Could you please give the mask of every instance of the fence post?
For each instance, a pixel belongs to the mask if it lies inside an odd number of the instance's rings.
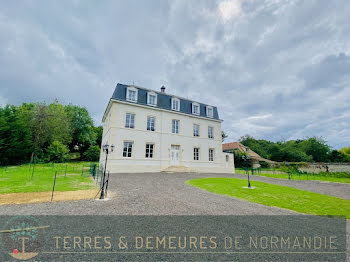
[[[84,165],[82,165],[82,174],[81,175],[83,176]]]
[[[55,174],[53,186],[52,192],[51,201],[53,200],[54,191],[55,189],[55,185],[57,173],[57,172],[56,170]]]
[[[66,177],[67,169],[67,163],[66,165],[65,171],[65,175]]]
[[[33,177],[35,165],[35,159],[33,165],[33,166],[31,180]]]

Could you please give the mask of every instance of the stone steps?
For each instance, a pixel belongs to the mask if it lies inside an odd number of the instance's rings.
[[[176,173],[180,172],[185,173],[197,173],[196,171],[188,167],[182,166],[170,166],[165,169],[161,171],[163,172],[168,173]]]

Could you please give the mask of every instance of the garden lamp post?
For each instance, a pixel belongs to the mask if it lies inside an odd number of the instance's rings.
[[[250,159],[249,156],[243,155],[242,158],[243,159],[245,163]],[[250,182],[249,171],[248,172],[248,188],[251,188]]]
[[[106,155],[105,164],[103,178],[103,180],[101,192],[100,199],[104,199],[104,195],[105,181],[106,170],[108,157],[109,152],[113,152],[114,150],[114,145],[112,144],[111,146],[107,144],[104,144],[102,147],[104,152],[105,152]]]

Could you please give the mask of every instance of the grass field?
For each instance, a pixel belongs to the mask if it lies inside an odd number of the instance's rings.
[[[341,172],[335,173],[327,173],[323,172],[325,173],[315,174],[301,174],[293,173],[291,179],[294,180],[310,180],[325,181],[343,183],[350,183],[350,174],[348,173]],[[288,179],[288,174],[274,174],[262,173],[259,175],[263,176],[282,179]]]
[[[342,172],[330,172],[328,173],[324,172],[317,174],[301,174],[293,172],[291,178],[293,180],[308,180],[325,181],[341,183],[350,183],[350,173]],[[282,173],[284,172],[277,171],[277,173],[265,173],[263,168],[260,174],[259,175],[273,178],[284,179],[289,179],[287,173]],[[246,172],[244,169],[236,168],[236,173],[245,174]]]
[[[95,187],[95,184],[92,179],[88,174],[89,166],[90,163],[84,162],[76,162],[72,163],[63,163],[59,164],[55,163],[30,165],[29,164],[17,166],[0,167],[0,193],[38,192],[43,192],[52,190],[55,173],[57,170],[57,176],[55,188],[55,191],[70,191],[91,189]],[[82,177],[82,170],[84,174]],[[32,171],[34,166],[34,172]]]
[[[188,184],[218,194],[230,196],[265,205],[288,209],[298,212],[316,215],[345,216],[350,220],[350,201],[334,197],[306,191],[293,188],[254,181],[255,189],[247,189],[247,180],[232,178],[204,178],[185,181]]]

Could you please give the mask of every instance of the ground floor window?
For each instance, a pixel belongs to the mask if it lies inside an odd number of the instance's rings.
[[[154,144],[146,144],[146,152],[145,157],[148,158],[153,158],[154,146]]]
[[[194,148],[194,160],[199,160],[199,150],[201,149],[197,148]]]
[[[133,142],[124,142],[123,153],[123,157],[130,157],[132,156],[132,152]]]
[[[214,161],[214,149],[209,149],[209,161]]]

